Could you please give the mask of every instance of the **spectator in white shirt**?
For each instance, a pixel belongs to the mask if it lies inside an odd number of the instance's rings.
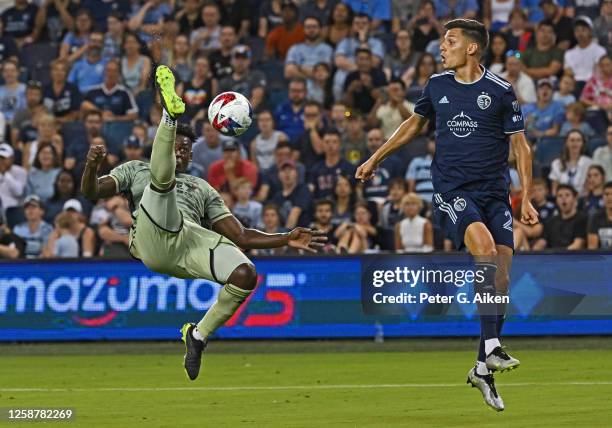
[[[521,53],[518,51],[510,50],[506,56],[506,70],[500,75],[513,85],[519,103],[524,104],[534,103],[537,101],[535,84],[531,77],[522,71],[523,65],[520,59]]]
[[[596,149],[593,155],[593,162],[603,167],[605,172],[605,176],[607,180],[612,180],[612,125],[607,127],[606,137],[607,141],[607,145]]]
[[[0,145],[0,196],[1,206],[5,209],[21,205],[23,195],[27,181],[27,173],[25,169],[20,166],[13,164],[14,160],[14,149],[8,144],[4,143]]]
[[[578,16],[574,21],[574,34],[578,43],[575,47],[566,51],[564,58],[564,67],[573,74],[577,84],[577,94],[581,92],[587,81],[591,78],[595,66],[601,57],[606,54],[606,50],[598,44],[597,40],[593,38],[593,24],[590,18],[586,16]]]
[[[553,194],[556,194],[558,185],[563,184],[571,185],[580,195],[586,195],[585,183],[589,166],[592,164],[592,159],[586,155],[586,140],[582,132],[575,130],[571,130],[565,138],[565,143],[560,157],[554,160],[551,165],[551,170],[548,178],[552,181],[551,189]]]

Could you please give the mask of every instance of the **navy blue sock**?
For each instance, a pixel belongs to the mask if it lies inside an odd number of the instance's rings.
[[[486,361],[485,344],[485,340],[481,334],[480,339],[478,353],[477,357],[477,361],[485,362]]]
[[[474,282],[474,288],[476,293],[482,296],[485,301],[477,302],[477,306],[481,321],[481,337],[485,340],[498,337],[497,330],[497,305],[486,301],[486,296],[495,296],[495,279],[497,267],[494,263],[486,262],[476,262],[475,267],[477,272],[481,272],[480,281],[477,278]]]
[[[507,303],[497,303],[496,310],[497,308],[497,333],[498,337],[501,336],[501,333],[505,320]],[[499,296],[507,296],[507,293],[497,292],[496,295]]]

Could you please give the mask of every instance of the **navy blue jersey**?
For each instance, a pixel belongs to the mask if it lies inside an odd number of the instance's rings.
[[[436,129],[436,149],[432,165],[432,180],[436,193],[444,193],[468,184],[482,190],[508,192],[510,181],[508,169],[509,141],[508,135],[525,130],[520,106],[513,91],[511,84],[482,67],[484,74],[476,81],[468,84],[456,81],[454,70],[432,75],[414,109],[416,114],[435,121]]]

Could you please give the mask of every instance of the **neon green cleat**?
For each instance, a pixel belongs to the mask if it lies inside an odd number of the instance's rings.
[[[193,337],[192,332],[196,325],[192,323],[185,323],[181,329],[181,338],[185,345],[184,368],[186,373],[190,380],[195,380],[198,376],[200,370],[202,354],[206,348],[207,342],[198,340]]]
[[[181,98],[177,94],[175,90],[175,78],[174,74],[170,68],[164,65],[159,65],[155,71],[155,85],[160,97],[161,102],[164,109],[173,120],[175,120],[185,112],[185,105]]]

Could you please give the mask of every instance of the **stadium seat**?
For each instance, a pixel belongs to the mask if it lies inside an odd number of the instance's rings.
[[[258,68],[262,61],[264,57],[265,47],[265,41],[258,37],[246,37],[243,43],[251,48],[252,56],[251,63]]]
[[[64,140],[64,145],[67,147],[71,146],[73,142],[85,138],[86,134],[84,123],[80,121],[75,121],[69,122],[63,124],[61,128],[61,134]]]
[[[564,143],[564,139],[561,137],[546,137],[539,139],[535,146],[535,158],[541,166],[547,166],[551,164],[553,160],[559,157],[562,151]]]
[[[268,91],[272,91],[280,89],[286,90],[287,86],[287,83],[284,76],[284,63],[281,61],[269,61],[261,64],[258,69],[263,72],[266,77],[267,85],[266,87]]]
[[[394,33],[388,32],[383,32],[375,34],[377,35],[374,36],[379,39],[383,43],[385,48],[385,52],[392,52],[396,49],[395,44],[396,38]]]
[[[605,138],[592,138],[590,139],[589,139],[587,144],[588,148],[588,152],[590,155],[594,155],[593,154],[597,148],[604,146],[608,143],[607,142]]]
[[[375,244],[379,246],[381,251],[395,251],[395,233],[393,228],[389,228],[377,227],[377,231],[378,233],[374,241]]]
[[[12,229],[16,225],[26,221],[24,210],[20,205],[15,207],[11,207],[6,209],[5,218],[6,216],[6,224]]]
[[[605,134],[608,124],[608,120],[605,111],[601,110],[587,110],[585,117],[585,121],[593,128],[597,135],[601,135]]]
[[[41,43],[37,43],[27,44],[22,47],[20,58],[21,65],[29,71],[29,78],[31,79],[40,81],[44,85],[50,83],[50,70],[49,66],[52,61],[58,57],[58,45],[51,43],[43,42]]]
[[[107,148],[110,152],[117,153],[121,152],[125,140],[132,134],[133,122],[129,121],[113,121],[104,123],[102,132],[106,139]]]

